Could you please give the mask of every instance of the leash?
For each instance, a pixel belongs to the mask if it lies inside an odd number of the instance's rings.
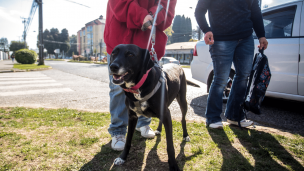
[[[155,25],[158,15],[158,14],[163,8],[163,7],[160,3],[160,1],[159,0],[157,9],[155,13],[152,21],[147,21],[149,22],[144,23],[141,29],[142,31],[146,31],[149,26],[152,25],[151,33],[150,34],[149,39],[149,43],[151,40],[151,47],[150,56],[151,60],[153,57],[155,64],[155,66],[161,70],[160,83],[161,81],[161,90],[160,109],[160,119],[161,123],[163,123],[163,119],[165,107],[165,95],[166,83],[166,79],[165,74],[159,65],[159,63],[156,52],[154,48],[156,36],[156,29]],[[148,45],[149,47],[149,44]]]

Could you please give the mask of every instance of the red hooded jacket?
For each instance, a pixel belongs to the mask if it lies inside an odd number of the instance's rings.
[[[120,44],[135,44],[141,48],[146,49],[149,42],[148,50],[151,51],[151,44],[149,41],[148,43],[151,30],[142,31],[141,29],[143,22],[144,18],[150,13],[154,14],[157,9],[158,2],[159,0],[109,0],[108,3],[107,8],[106,23],[105,27],[104,36],[105,42],[107,46],[107,53],[111,54],[114,47]],[[176,0],[160,0],[160,3],[164,8],[158,15],[156,23],[156,27],[155,50],[159,60],[165,53],[165,48],[167,41],[167,36],[163,31],[170,26],[174,17],[176,2]],[[169,1],[169,7],[166,11],[168,2]]]

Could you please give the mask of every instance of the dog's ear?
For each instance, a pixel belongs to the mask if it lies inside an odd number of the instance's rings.
[[[146,49],[141,49],[142,53],[143,63],[144,71],[146,71],[153,67],[154,66],[154,62],[151,60],[149,51]]]

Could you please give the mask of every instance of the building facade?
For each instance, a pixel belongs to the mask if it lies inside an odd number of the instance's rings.
[[[193,54],[194,46],[195,46],[197,42],[181,42],[177,43],[174,43],[166,46],[166,50],[165,55],[167,57],[173,57],[179,61],[180,61],[181,64],[190,64],[193,59]]]
[[[106,52],[106,46],[105,48],[104,38],[105,20],[102,15],[99,18],[85,24],[85,27],[81,28],[82,29],[77,32],[77,50],[80,55],[85,56],[96,56],[94,55],[101,56],[99,55],[104,56],[104,52]]]

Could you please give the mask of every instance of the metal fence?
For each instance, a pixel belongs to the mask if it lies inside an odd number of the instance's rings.
[[[9,59],[8,58],[8,54],[2,51],[0,51],[0,61],[5,60]]]

